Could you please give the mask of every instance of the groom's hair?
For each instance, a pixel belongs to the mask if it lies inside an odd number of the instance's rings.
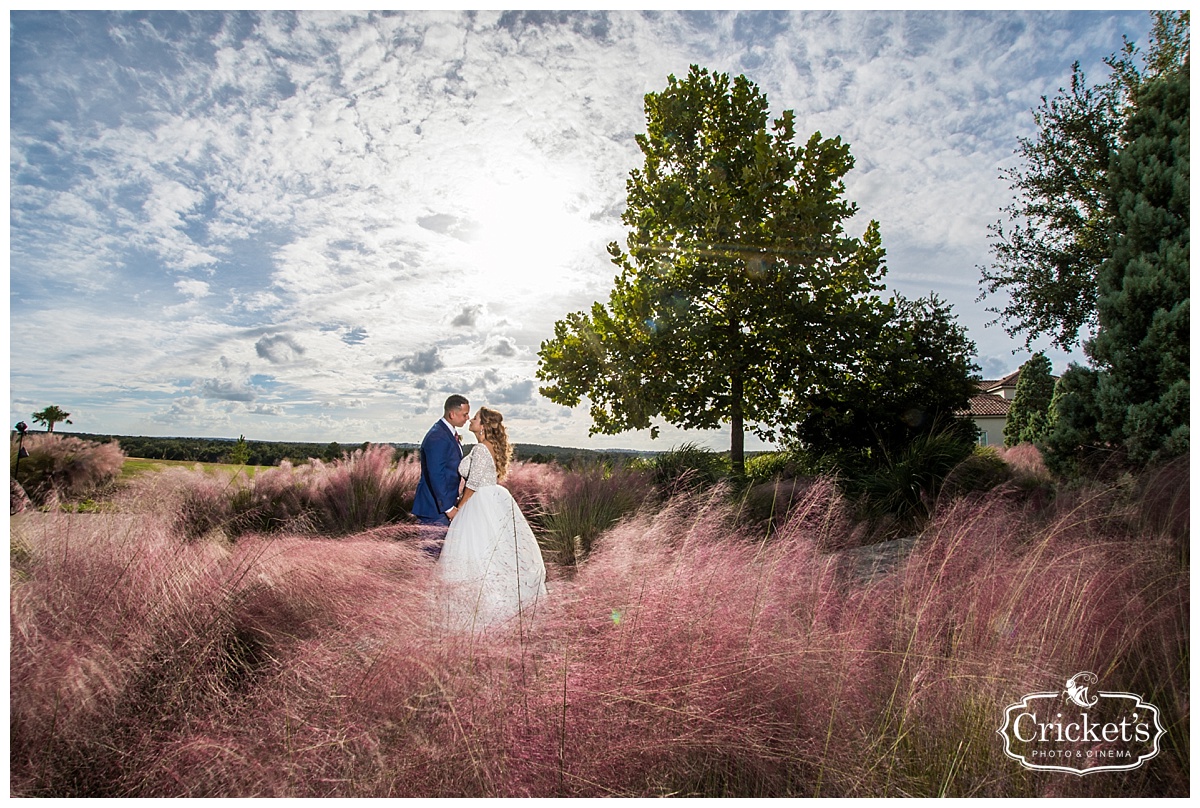
[[[447,398],[444,407],[444,414],[448,414],[452,411],[457,409],[464,405],[469,405],[469,402],[467,398],[458,394],[453,394]]]

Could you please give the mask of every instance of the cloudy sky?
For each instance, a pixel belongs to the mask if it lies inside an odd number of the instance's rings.
[[[628,172],[642,163],[633,136],[645,130],[641,98],[697,65],[750,78],[767,95],[773,113],[796,111],[798,137],[841,135],[857,160],[846,193],[861,209],[854,233],[872,218],[881,223],[891,289],[911,297],[935,292],[950,301],[978,347],[978,362],[989,379],[1014,370],[1028,357],[992,320],[979,296],[979,266],[989,261],[988,228],[1010,196],[999,170],[1013,164],[1016,137],[1032,133],[1031,109],[1066,83],[1077,58],[1097,81],[1108,75],[1100,60],[1120,47],[1122,34],[1145,43],[1148,12],[828,12],[802,11],[226,13],[16,12],[10,16],[10,424],[52,403],[72,413],[73,430],[114,434],[246,437],[256,440],[417,442],[451,391],[504,411],[515,442],[591,447],[666,448],[687,439],[727,449],[728,432],[688,435],[667,427],[653,444],[645,433],[589,437],[586,406],[570,411],[539,396],[534,374],[539,346],[563,315],[607,298],[615,272],[604,246],[626,235],[620,220]],[[1070,357],[1048,350],[1058,373]]]

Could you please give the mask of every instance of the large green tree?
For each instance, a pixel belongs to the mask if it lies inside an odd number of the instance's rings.
[[[1142,464],[1188,452],[1190,400],[1189,366],[1190,288],[1190,78],[1186,62],[1183,68],[1143,85],[1124,135],[1128,144],[1112,161],[1110,193],[1117,231],[1111,255],[1103,264],[1099,273],[1098,332],[1085,348],[1099,372],[1096,389],[1100,435],[1109,443],[1122,446],[1131,461]]]
[[[1098,268],[1109,256],[1116,215],[1109,193],[1111,157],[1128,143],[1125,123],[1136,108],[1140,87],[1157,78],[1178,71],[1189,59],[1190,17],[1189,11],[1156,11],[1148,50],[1144,56],[1127,38],[1122,52],[1105,60],[1111,72],[1107,82],[1091,86],[1077,61],[1073,67],[1070,86],[1034,110],[1035,137],[1018,139],[1019,166],[1005,172],[1016,199],[1004,209],[1005,218],[992,227],[993,265],[982,268],[982,298],[1001,292],[1008,296],[1003,308],[991,308],[1011,336],[1025,335],[1026,348],[1043,335],[1067,351],[1077,346],[1083,333],[1097,326]]]
[[[628,226],[627,252],[614,242],[608,249],[619,271],[607,305],[596,302],[589,312],[574,312],[555,324],[555,336],[541,345],[538,373],[542,395],[569,407],[588,399],[595,434],[649,428],[656,437],[655,417],[689,430],[731,425],[731,460],[736,472],[743,470],[745,429],[770,439],[780,432],[780,412],[802,409],[804,401],[842,372],[862,333],[872,332],[887,313],[876,295],[885,269],[877,222],[872,221],[859,239],[846,235],[843,225],[858,209],[844,198],[844,176],[854,164],[846,143],[816,134],[797,146],[793,112],[786,111],[768,127],[768,100],[744,75],[733,78],[693,66],[684,81],[670,75],[666,90],[645,95],[646,133],[636,137],[645,165],[630,172],[623,222]]]
[[[972,423],[955,415],[968,406],[970,396],[977,392],[975,345],[955,318],[949,304],[932,294],[915,300],[895,297],[891,315],[873,334],[862,334],[855,358],[838,380],[811,395],[806,411],[797,414],[794,437],[797,447],[811,454],[837,457],[852,462],[868,462],[897,452],[919,435],[950,429],[958,430],[968,445],[975,441]]]
[[[1026,361],[1020,369],[1015,393],[1004,429],[1005,446],[1010,447],[1022,443],[1042,444],[1050,426],[1050,408],[1055,386],[1050,360],[1040,351]]]

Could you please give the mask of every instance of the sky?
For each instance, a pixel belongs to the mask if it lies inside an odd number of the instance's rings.
[[[503,412],[513,442],[592,448],[666,449],[686,442],[727,450],[729,429],[690,434],[664,424],[656,441],[646,431],[592,437],[586,404],[568,410],[538,394],[537,353],[558,319],[607,299],[616,272],[605,246],[627,236],[620,219],[629,171],[642,165],[634,137],[645,130],[642,99],[694,65],[747,77],[767,96],[773,117],[794,109],[800,143],[815,131],[848,142],[856,164],[846,178],[846,197],[859,207],[850,234],[878,220],[887,257],[887,289],[911,298],[935,293],[948,302],[974,342],[985,379],[1016,371],[1030,354],[994,320],[1005,299],[980,296],[980,267],[990,264],[989,231],[1012,196],[1001,171],[1017,165],[1016,138],[1034,134],[1032,109],[1068,83],[1075,59],[1097,83],[1108,76],[1102,61],[1128,38],[1144,46],[1150,14],[1138,11],[488,11],[364,12],[10,12],[9,423],[54,404],[71,413],[71,431],[126,435],[218,437],[314,442],[418,442],[452,392]],[[1083,354],[1067,355],[1042,342],[1057,374]],[[747,450],[765,448],[748,435]]]

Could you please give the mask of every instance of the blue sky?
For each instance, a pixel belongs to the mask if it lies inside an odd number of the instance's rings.
[[[537,350],[563,315],[607,298],[615,272],[604,246],[626,236],[620,218],[629,170],[641,164],[633,135],[645,130],[641,98],[693,64],[748,77],[766,94],[774,114],[794,109],[800,141],[815,131],[847,140],[857,165],[847,178],[847,195],[861,210],[851,230],[880,221],[891,289],[913,298],[933,291],[953,304],[988,379],[1012,372],[1028,357],[984,309],[1003,301],[978,302],[980,266],[989,263],[988,230],[1010,197],[999,171],[1014,164],[1016,138],[1033,133],[1031,109],[1068,82],[1074,59],[1098,82],[1108,75],[1100,60],[1120,48],[1122,34],[1145,45],[1148,12],[775,11],[383,12],[12,12],[10,16],[10,424],[52,403],[72,413],[73,430],[115,434],[216,436],[299,441],[418,441],[451,391],[503,411],[515,442],[591,447],[664,448],[687,440],[727,449],[728,431],[688,435],[665,425],[657,442],[644,433],[588,437],[587,407],[564,409],[537,394]],[[1047,349],[1058,373],[1073,357]]]

